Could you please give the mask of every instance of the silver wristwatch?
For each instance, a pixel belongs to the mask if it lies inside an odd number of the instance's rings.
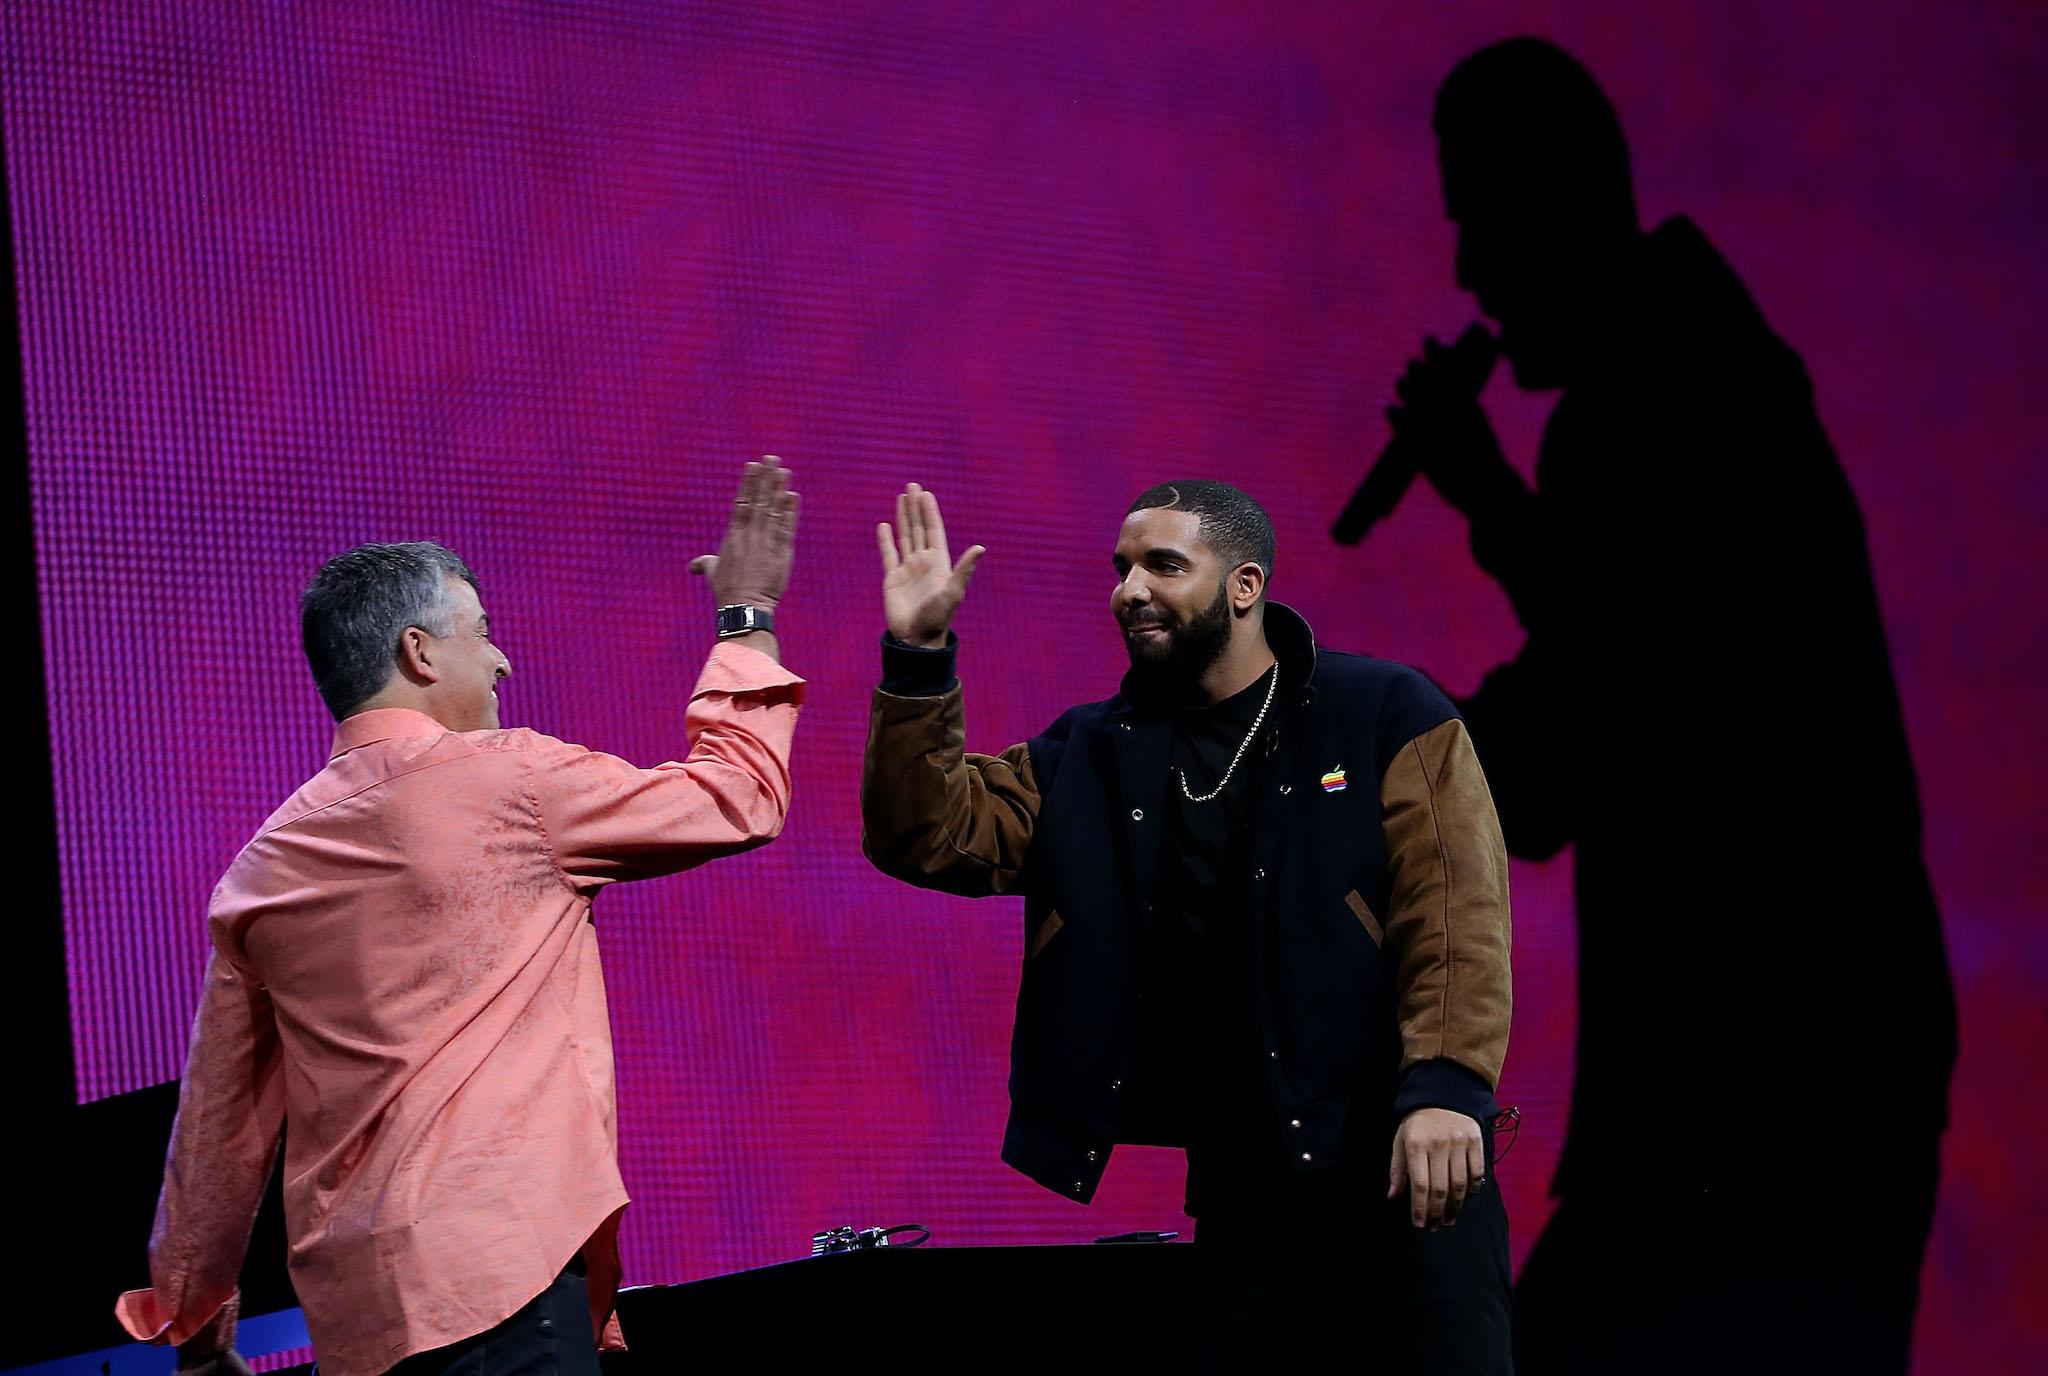
[[[769,611],[752,605],[736,604],[719,607],[717,614],[717,633],[720,640],[757,631],[773,631],[773,616]]]

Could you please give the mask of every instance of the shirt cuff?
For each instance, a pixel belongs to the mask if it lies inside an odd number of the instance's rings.
[[[692,693],[692,700],[707,693],[721,693],[735,696],[770,692],[779,689],[800,688],[806,681],[791,672],[774,658],[750,647],[723,640],[712,649]]]
[[[125,1292],[118,1297],[115,1309],[116,1318],[131,1337],[140,1342],[161,1342],[171,1324],[171,1318],[152,1287]]]
[[[899,642],[885,632],[882,638],[883,675],[880,687],[882,692],[901,697],[937,696],[950,692],[957,684],[956,666],[958,635],[949,631],[946,644],[938,648],[918,647]]]
[[[233,1347],[237,1336],[241,1293],[235,1290],[207,1319],[182,1335],[177,1330],[178,1314],[165,1305],[159,1292],[152,1287],[125,1292],[119,1296],[115,1308],[115,1317],[132,1338],[142,1343],[187,1345],[204,1336],[206,1352],[225,1352]]]
[[[1440,1108],[1467,1114],[1485,1129],[1500,1112],[1491,1087],[1483,1077],[1460,1063],[1446,1058],[1436,1058],[1417,1062],[1402,1073],[1395,1101],[1394,1116],[1397,1121],[1418,1108]]]

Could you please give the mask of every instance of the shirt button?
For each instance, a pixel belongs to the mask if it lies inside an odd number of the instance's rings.
[[[1144,817],[1144,813],[1142,809],[1133,809],[1131,813],[1131,820],[1136,821],[1142,821]]]

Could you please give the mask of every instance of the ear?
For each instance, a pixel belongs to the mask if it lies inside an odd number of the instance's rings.
[[[398,667],[405,677],[417,683],[428,684],[438,683],[441,675],[434,661],[434,638],[418,626],[409,626],[402,632],[398,653]]]
[[[1239,614],[1247,613],[1258,604],[1266,585],[1266,573],[1257,562],[1247,562],[1234,569],[1229,576],[1228,585],[1231,604],[1234,611]]]

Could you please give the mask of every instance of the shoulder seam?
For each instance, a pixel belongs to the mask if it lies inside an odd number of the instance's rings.
[[[378,779],[299,814],[286,821],[262,827],[252,839],[252,843],[292,827],[327,810],[396,780],[454,763],[454,759],[427,762]],[[474,756],[461,756],[465,759]]]

